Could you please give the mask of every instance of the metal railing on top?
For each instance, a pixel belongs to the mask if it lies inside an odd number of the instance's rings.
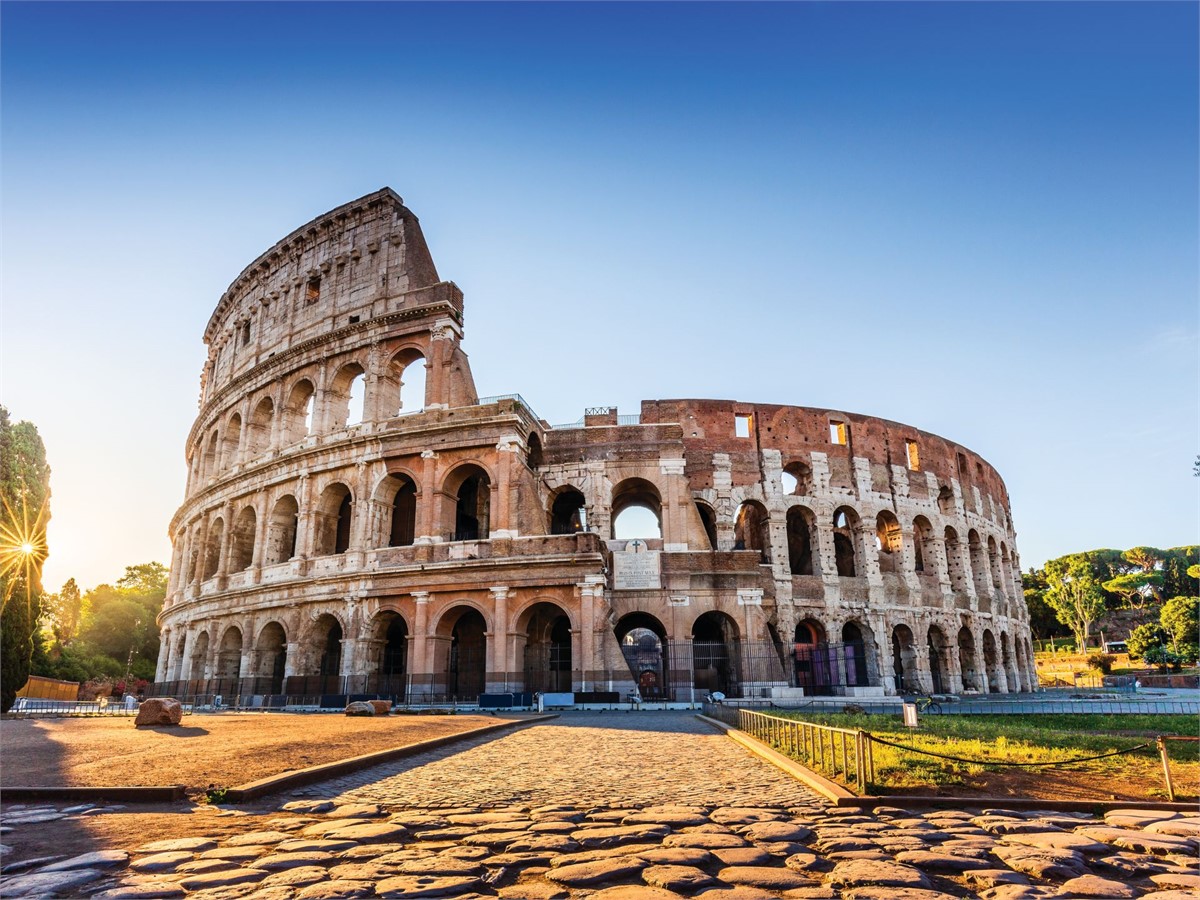
[[[492,404],[504,400],[515,400],[532,416],[535,421],[540,421],[540,418],[527,401],[518,393],[510,393],[512,394],[493,395],[479,398],[476,405],[482,406]]]

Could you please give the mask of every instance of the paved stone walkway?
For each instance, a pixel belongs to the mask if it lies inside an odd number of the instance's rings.
[[[803,787],[685,713],[569,713],[554,721],[317,785],[278,801],[266,828],[221,839],[152,840],[132,848],[104,848],[69,859],[15,860],[0,870],[0,897],[99,897],[109,900],[180,897],[189,900],[335,900],[356,897],[538,898],[765,900],[773,898],[846,898],[850,900],[1047,900],[1051,898],[1129,898],[1179,900],[1200,895],[1196,856],[1200,841],[1200,816],[1127,810],[1100,820],[1081,815],[979,809],[910,811],[883,806],[866,813],[831,808]],[[7,806],[3,828],[94,812],[83,806],[66,809]]]

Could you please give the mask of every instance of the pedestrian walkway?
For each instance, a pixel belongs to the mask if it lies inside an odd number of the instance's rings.
[[[546,724],[438,750],[325,783],[300,794],[352,802],[368,802],[409,807],[488,806],[509,804],[638,807],[672,803],[714,806],[768,806],[785,808],[816,803],[818,796],[792,778],[761,761],[689,712],[567,712]]]

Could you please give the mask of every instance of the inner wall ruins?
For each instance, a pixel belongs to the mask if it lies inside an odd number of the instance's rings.
[[[155,692],[260,697],[265,702],[368,693],[420,704],[524,692],[569,693],[585,703],[638,692],[643,700],[691,702],[717,690],[731,697],[1028,691],[1036,681],[1007,490],[997,472],[978,455],[944,438],[892,421],[835,410],[711,400],[643,400],[639,416],[593,407],[572,425],[550,425],[517,394],[479,398],[463,350],[463,292],[438,274],[416,218],[387,187],[333,210],[288,235],[247,267],[223,294],[203,334],[208,349],[198,414],[187,439],[187,496],[170,524],[173,553]],[[632,508],[650,512],[658,527],[639,539],[619,539],[621,515]]]

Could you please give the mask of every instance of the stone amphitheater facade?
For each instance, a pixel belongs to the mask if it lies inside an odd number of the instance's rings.
[[[177,692],[269,695],[378,694],[419,702],[527,691],[574,692],[579,701],[639,690],[645,699],[689,701],[712,689],[747,698],[805,693],[867,696],[912,691],[1024,692],[1037,684],[1006,486],[988,462],[954,442],[897,422],[835,410],[714,400],[645,400],[637,417],[598,407],[572,425],[548,425],[519,395],[479,398],[463,349],[463,292],[439,277],[415,216],[386,188],[321,215],[272,246],[232,281],[207,325],[199,412],[187,439],[187,496],[170,524],[173,553],[156,688]],[[629,508],[657,525],[638,538],[615,537]]]

